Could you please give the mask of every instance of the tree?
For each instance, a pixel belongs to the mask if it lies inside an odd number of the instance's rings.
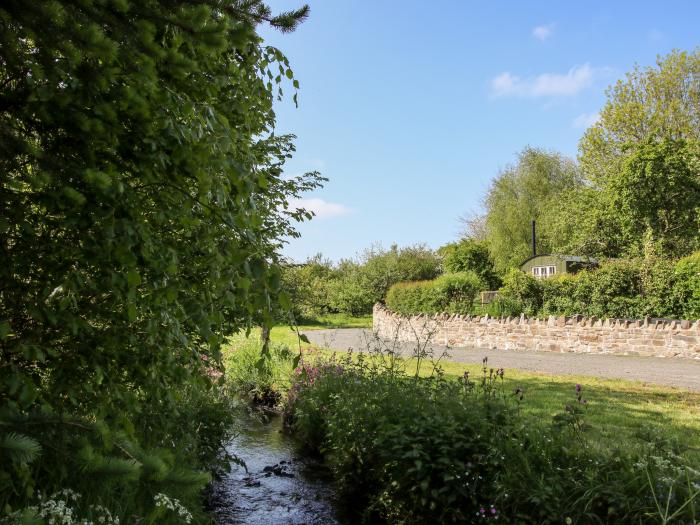
[[[173,405],[180,384],[209,381],[201,371],[220,362],[219,348],[226,335],[257,322],[269,323],[272,305],[280,293],[279,248],[284,237],[297,235],[293,222],[311,216],[303,210],[289,209],[288,198],[319,185],[321,178],[315,173],[292,180],[281,179],[282,164],[293,153],[292,137],[274,135],[273,99],[282,95],[281,83],[285,78],[297,86],[286,58],[279,50],[264,46],[255,29],[263,21],[283,31],[290,31],[308,14],[308,7],[274,16],[261,0],[221,2],[217,0],[145,0],[22,2],[10,0],[0,7],[0,265],[0,400],[3,431],[31,434],[48,453],[67,454],[57,469],[46,468],[0,478],[0,507],[31,492],[31,487],[84,469],[75,448],[86,432],[60,422],[69,417],[81,417],[84,425],[105,422],[103,437],[89,445],[112,450],[110,432],[151,445],[168,443],[167,423],[177,412]],[[164,429],[152,421],[143,433],[134,422],[153,405]],[[115,461],[135,457],[122,446]],[[55,446],[60,442],[73,443],[69,451]],[[47,428],[60,428],[63,441]],[[44,425],[26,422],[39,417]]]
[[[550,210],[547,216],[551,241],[555,251],[570,252],[584,255],[610,257],[639,257],[645,255],[645,246],[651,243],[664,257],[682,257],[700,248],[700,145],[694,141],[664,139],[657,141],[649,140],[638,144],[628,144],[624,149],[625,157],[619,164],[618,175],[601,179],[598,186],[586,186],[565,194]]]
[[[548,224],[541,220],[557,199],[566,192],[581,186],[582,179],[574,162],[556,153],[552,153],[532,148],[527,148],[520,153],[516,164],[503,170],[493,181],[485,199],[485,221],[486,239],[497,270],[501,272],[518,265],[531,254],[531,220],[537,220],[538,226],[537,249],[539,253],[550,252],[551,244],[548,235]]]
[[[665,140],[659,142],[647,141],[629,148],[620,173],[606,182],[601,197],[607,204],[611,214],[616,214],[619,225],[619,236],[628,256],[643,255],[644,241],[648,237],[658,245],[662,255],[676,257],[687,255],[700,248],[700,142],[691,143],[684,140]]]
[[[440,248],[438,252],[443,258],[443,267],[445,271],[449,273],[466,272],[474,272],[490,290],[497,290],[501,285],[501,281],[495,271],[494,265],[486,242],[467,238],[455,243],[448,244]]]
[[[580,143],[580,164],[587,177],[597,184],[601,181],[616,176],[624,158],[629,153],[628,144],[665,139],[677,140],[681,139],[700,140],[700,48],[692,52],[674,51],[665,57],[658,57],[656,67],[641,68],[637,66],[607,91],[608,100],[600,113],[600,120],[587,130]]]

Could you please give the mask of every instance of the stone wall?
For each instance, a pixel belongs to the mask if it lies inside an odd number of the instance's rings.
[[[473,316],[444,314],[430,315],[401,316],[392,312],[380,304],[375,304],[373,314],[373,329],[382,338],[404,342],[425,341],[429,336],[436,344],[477,348],[587,353],[598,353],[670,357],[700,358],[700,322],[647,318],[643,320],[608,319],[587,318],[580,316],[538,319],[523,317],[494,318],[487,316]]]

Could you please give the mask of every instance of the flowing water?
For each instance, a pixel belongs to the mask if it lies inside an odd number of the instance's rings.
[[[241,431],[228,446],[228,450],[245,462],[247,469],[234,464],[231,469],[213,488],[211,501],[217,521],[220,525],[237,524],[264,525],[330,525],[341,524],[335,508],[334,493],[321,465],[296,453],[293,439],[283,432],[282,419],[277,415],[269,416],[251,415],[244,418]]]

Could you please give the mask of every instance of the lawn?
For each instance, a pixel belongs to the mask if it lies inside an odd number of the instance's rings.
[[[345,314],[329,314],[310,320],[304,320],[295,328],[285,325],[278,325],[272,328],[271,333],[271,340],[278,343],[285,344],[293,348],[298,348],[300,342],[297,335],[297,331],[302,332],[312,330],[328,329],[347,328],[372,328],[372,316],[370,315],[356,317]]]
[[[602,447],[612,446],[623,440],[631,444],[661,440],[672,440],[688,448],[688,453],[700,460],[700,393],[632,381],[603,379],[585,376],[554,375],[506,368],[503,384],[504,391],[509,393],[521,387],[525,394],[520,408],[535,421],[550,421],[553,416],[562,412],[566,404],[575,402],[574,385],[580,384],[587,402],[585,418],[592,441]],[[480,379],[483,366],[446,361],[441,361],[441,367],[447,377],[459,377],[468,371],[472,380]],[[300,346],[295,332],[288,327],[279,326],[272,329],[271,337],[273,342],[286,344],[295,349]],[[301,331],[333,326],[316,324],[298,327]],[[430,373],[431,365],[425,362],[419,371],[423,376]],[[415,361],[406,360],[406,369],[415,370]],[[372,320],[361,318],[355,321],[355,327]],[[300,347],[308,351],[312,346],[302,342]],[[333,350],[327,349],[322,352],[329,355]]]

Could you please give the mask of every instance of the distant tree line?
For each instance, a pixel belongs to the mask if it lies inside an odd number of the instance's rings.
[[[518,154],[516,162],[499,173],[484,196],[482,214],[464,217],[464,237],[433,252],[424,247],[367,250],[358,259],[342,261],[336,266],[319,256],[285,272],[285,280],[293,291],[296,314],[308,317],[320,312],[370,313],[373,302],[386,299],[389,306],[405,313],[448,311],[472,312],[478,309],[477,290],[500,290],[498,301],[486,310],[495,315],[583,313],[605,317],[669,316],[691,318],[700,317],[700,257],[692,255],[700,249],[700,50],[691,53],[676,51],[658,60],[655,67],[636,68],[607,91],[608,99],[597,121],[582,137],[577,161],[544,149],[527,147]],[[536,253],[580,255],[600,258],[601,268],[574,276],[562,276],[544,284],[513,270],[532,254],[531,220],[537,221]],[[443,273],[453,277],[433,280]]]

